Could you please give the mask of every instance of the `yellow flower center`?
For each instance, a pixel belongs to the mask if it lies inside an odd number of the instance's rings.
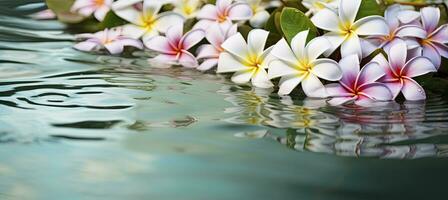
[[[186,15],[190,15],[194,12],[194,8],[192,6],[186,5],[183,7],[183,11]]]
[[[93,0],[94,5],[96,6],[100,6],[104,5],[104,0]]]
[[[153,30],[154,27],[156,23],[156,21],[154,17],[149,17],[145,18],[141,21],[143,21],[143,28],[144,26],[148,33],[149,32],[152,30]]]

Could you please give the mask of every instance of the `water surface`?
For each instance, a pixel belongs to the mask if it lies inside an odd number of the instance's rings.
[[[299,91],[288,97],[280,97],[273,91],[233,85],[223,76],[148,62],[151,52],[135,52],[124,57],[82,53],[72,49],[73,37],[62,24],[55,21],[35,21],[25,16],[44,5],[30,0],[0,1],[0,199],[192,199],[443,199],[448,197],[446,193],[448,142],[448,98],[429,92],[427,102],[406,102],[390,103],[369,108],[353,107],[328,107],[324,100],[305,98]]]

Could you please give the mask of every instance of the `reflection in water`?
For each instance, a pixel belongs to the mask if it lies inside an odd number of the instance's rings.
[[[274,139],[290,148],[300,151],[322,152],[344,156],[389,158],[400,159],[409,159],[425,157],[448,157],[448,143],[444,140],[448,135],[448,111],[447,102],[437,95],[431,95],[426,103],[420,102],[405,102],[401,104],[392,102],[382,106],[369,108],[355,106],[333,107],[327,106],[325,100],[313,99],[307,99],[297,100],[290,97],[279,97],[266,90],[243,88],[235,86],[231,87],[225,86],[218,92],[228,97],[224,98],[235,106],[227,109],[230,116],[227,121],[240,124],[262,125],[266,128],[260,131],[240,133],[236,134],[237,137],[258,138],[269,138]]]

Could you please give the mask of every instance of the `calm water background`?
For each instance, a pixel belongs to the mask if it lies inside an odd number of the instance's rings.
[[[147,62],[150,52],[138,52],[122,57],[81,53],[72,49],[73,35],[68,33],[63,25],[55,21],[35,21],[25,16],[44,5],[31,0],[2,0],[0,4],[0,199],[192,199],[380,199],[448,199],[448,100],[430,92],[428,101],[391,103],[370,108],[350,107],[338,108],[326,106],[325,101],[305,98],[297,92],[292,97],[280,97],[268,90],[257,90],[228,83],[225,77]]]

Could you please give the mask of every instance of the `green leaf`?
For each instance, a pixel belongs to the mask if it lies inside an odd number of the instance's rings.
[[[384,11],[385,9],[383,5],[378,4],[376,0],[362,0],[359,10],[357,14],[356,19],[359,19],[368,16],[374,15],[378,15],[383,16]]]
[[[304,13],[297,9],[293,8],[285,7],[287,8],[284,8],[281,14],[280,22],[281,26],[281,30],[283,31],[285,38],[289,41],[287,42],[291,42],[292,38],[302,31],[309,30],[308,40],[312,39],[318,35],[317,29],[307,16],[306,17]]]
[[[277,10],[273,11],[270,17],[266,23],[264,29],[272,33],[281,34],[281,30],[280,26],[276,26],[280,24],[280,21],[281,9],[275,9]]]
[[[78,23],[84,20],[86,18],[75,13],[72,13],[70,10],[75,0],[63,0],[65,1],[57,0],[46,0],[46,4],[50,10],[51,9],[57,16],[59,21],[66,23]]]
[[[112,11],[109,11],[105,17],[103,21],[100,25],[102,28],[102,29],[115,27],[123,25],[129,23],[118,16]]]
[[[248,38],[247,37],[249,33],[252,29],[253,28],[247,25],[242,25],[238,27],[238,32],[240,32],[244,38]]]

